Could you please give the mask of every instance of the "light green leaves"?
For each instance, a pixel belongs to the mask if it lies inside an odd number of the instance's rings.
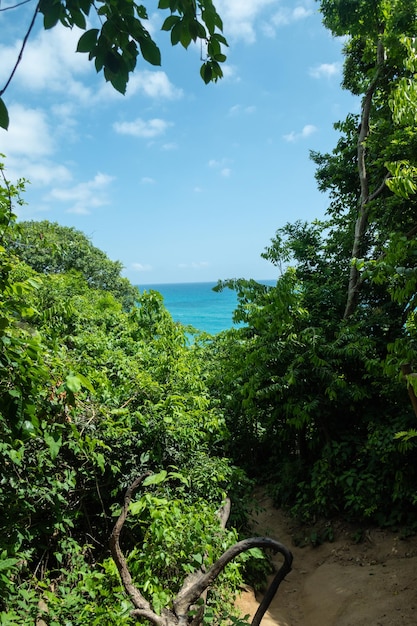
[[[407,199],[417,192],[417,167],[406,161],[397,161],[399,162],[385,164],[392,177],[386,180],[386,184],[391,191],[400,197]]]
[[[167,476],[167,471],[163,470],[157,474],[154,474],[145,478],[143,482],[143,486],[157,485],[160,484],[166,480]]]

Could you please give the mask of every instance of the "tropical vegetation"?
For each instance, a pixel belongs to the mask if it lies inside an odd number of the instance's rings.
[[[335,123],[340,138],[331,153],[312,153],[318,187],[330,198],[325,220],[288,223],[276,232],[263,256],[277,267],[277,282],[271,287],[246,278],[221,281],[216,289],[234,289],[239,297],[234,320],[243,324],[212,337],[196,332],[191,343],[182,326],[173,321],[157,291],[140,292],[121,276],[122,264],[110,260],[79,231],[48,222],[16,222],[15,211],[24,191],[24,181],[12,185],[1,167],[0,206],[0,507],[0,624],[11,626],[40,620],[50,625],[134,623],[136,617],[146,620],[146,606],[131,614],[134,603],[117,573],[127,574],[116,552],[110,557],[108,538],[118,545],[113,529],[117,518],[124,527],[122,542],[139,605],[145,597],[153,608],[154,623],[174,609],[188,576],[194,580],[213,567],[224,552],[246,535],[252,484],[267,483],[276,502],[304,521],[340,516],[360,524],[374,524],[414,532],[417,528],[417,363],[416,292],[417,92],[417,2],[408,0],[321,0],[324,23],[333,35],[346,37],[343,86],[361,99],[361,111]],[[246,576],[259,577],[268,567],[257,548],[230,563],[216,580],[203,617],[198,608],[185,621],[234,622],[232,598]],[[187,3],[160,3],[160,8],[172,8],[172,34]],[[221,515],[230,495],[233,510],[227,524]]]

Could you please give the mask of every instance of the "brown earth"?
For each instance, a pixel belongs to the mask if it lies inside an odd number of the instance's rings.
[[[301,528],[282,511],[274,508],[270,499],[263,491],[256,495],[261,511],[255,516],[253,524],[254,535],[269,536],[286,545],[294,555],[293,568],[281,585],[268,611],[261,622],[263,626],[417,626],[417,537],[402,539],[400,534],[374,528],[358,529],[339,521],[332,524],[334,540],[314,547],[311,541],[317,533],[323,535],[329,527],[310,529]],[[246,589],[237,601],[243,615],[253,616],[261,598],[256,598],[252,590]],[[277,568],[281,566],[282,558],[278,555],[272,559]]]

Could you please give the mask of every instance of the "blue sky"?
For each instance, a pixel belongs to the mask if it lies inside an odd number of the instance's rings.
[[[162,50],[162,67],[154,68],[140,60],[124,97],[114,91],[94,69],[85,55],[74,52],[80,33],[59,26],[46,33],[38,22],[12,83],[4,96],[11,118],[9,132],[0,131],[0,152],[5,154],[8,178],[26,177],[30,182],[25,197],[27,205],[18,211],[19,219],[50,220],[82,230],[96,246],[125,265],[124,274],[135,284],[213,281],[230,278],[276,279],[277,269],[259,256],[277,230],[287,222],[323,217],[328,199],[317,191],[309,150],[331,151],[338,139],[332,123],[359,109],[357,100],[341,89],[342,41],[332,38],[320,23],[319,4],[313,0],[219,0],[215,3],[224,20],[224,32],[229,42],[224,80],[206,87],[199,75],[200,47],[171,48],[168,34],[159,30],[165,13],[155,10],[156,3],[148,2],[149,28]],[[16,9],[0,13],[1,43],[0,86],[4,85],[15,61],[34,6],[33,2]]]

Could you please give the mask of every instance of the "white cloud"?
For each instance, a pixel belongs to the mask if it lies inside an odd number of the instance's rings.
[[[69,213],[84,214],[90,214],[92,209],[109,204],[107,193],[107,189],[114,177],[99,172],[92,180],[69,187],[53,188],[46,198],[49,201],[59,202],[71,205],[65,210]]]
[[[238,72],[237,68],[235,66],[226,64],[222,68],[223,74],[223,78],[221,82],[222,83],[226,81],[230,81],[236,83],[240,82],[240,77],[239,77],[237,72]]]
[[[48,160],[44,160],[41,162],[37,162],[23,161],[19,160],[18,164],[20,175],[29,180],[32,185],[41,186],[45,186],[69,183],[72,179],[72,175],[69,169],[63,165],[57,164]]]
[[[75,52],[78,40],[82,31],[76,28],[71,29],[58,25],[53,29],[46,31],[42,29],[35,39],[29,41],[23,55],[22,61],[19,65],[13,81],[26,90],[30,90],[46,92],[61,92],[78,99],[88,101],[92,94],[91,89],[83,85],[75,76],[85,76],[94,71],[86,56]],[[18,56],[21,43],[17,40],[13,45],[0,47],[2,66],[0,73],[2,79],[8,76]]]
[[[336,63],[323,63],[317,66],[313,67],[309,69],[309,75],[314,78],[320,79],[321,78],[330,78],[334,76],[339,74],[341,68],[340,63],[334,62]]]
[[[252,105],[248,106],[245,107],[239,104],[232,106],[229,110],[229,114],[231,115],[235,115],[243,113],[244,114],[251,114],[255,112],[256,111],[256,107]]]
[[[155,184],[156,180],[150,177],[142,177],[140,181],[141,183],[142,184],[149,185]]]
[[[170,142],[172,143],[166,143],[162,145],[162,149],[165,151],[172,151],[178,149],[178,147],[176,143]]]
[[[152,138],[163,134],[171,124],[162,119],[156,118],[146,121],[145,121],[140,118],[138,118],[131,122],[117,122],[113,124],[113,127],[116,132],[120,134],[130,135],[135,137],[144,138]]]
[[[233,170],[229,167],[230,163],[230,159],[223,158],[219,160],[214,159],[208,160],[208,166],[213,169],[218,170],[221,176],[225,178],[229,178]]]
[[[178,266],[181,269],[197,269],[197,270],[205,268],[210,266],[210,263],[206,261],[192,261],[188,263],[179,263]]]
[[[257,26],[265,36],[271,37],[275,35],[275,29],[309,17],[313,12],[314,0],[300,0],[295,7],[281,6],[281,0],[217,0],[216,6],[224,22],[224,31],[227,38],[244,39],[246,43],[254,43],[256,39]]]
[[[10,124],[8,132],[1,132],[1,151],[5,153],[7,157],[6,164],[8,176],[12,181],[22,177],[27,179],[34,185],[43,186],[53,184],[61,184],[71,180],[71,174],[67,167],[52,160],[56,147],[55,139],[46,112],[32,108],[26,108],[19,104],[13,104],[9,106]]]
[[[267,7],[277,3],[277,0],[217,0],[216,6],[224,22],[224,30],[226,37],[230,37],[238,39],[243,39],[248,43],[252,43],[256,40],[255,23],[258,16]]]
[[[148,264],[144,264],[137,262],[135,262],[131,264],[131,268],[135,271],[140,272],[147,272],[152,270],[152,266]]]
[[[2,151],[10,156],[19,155],[19,156],[35,158],[44,157],[53,153],[55,148],[52,132],[47,121],[46,113],[38,109],[26,108],[18,104],[9,106],[9,111],[10,123],[8,133],[2,132]]]
[[[272,17],[272,22],[276,27],[280,27],[290,25],[291,23],[299,21],[308,17],[313,14],[313,10],[302,5],[300,5],[294,8],[283,7],[278,10]]]
[[[288,142],[294,142],[300,139],[304,139],[308,137],[318,131],[317,127],[311,124],[309,124],[304,126],[301,132],[296,133],[298,132],[292,131],[282,137]]]
[[[165,99],[172,100],[181,98],[183,95],[183,91],[172,84],[165,72],[159,70],[155,71],[143,70],[132,75],[129,81],[126,95],[131,96],[137,93],[142,93],[151,98],[158,99]]]
[[[98,78],[93,64],[88,59],[88,55],[76,52],[78,40],[83,31],[75,27],[71,29],[59,25],[48,31],[42,29],[33,40],[29,40],[12,83],[27,91],[41,92],[43,94],[50,92],[62,94],[66,102],[74,102],[87,106],[97,102],[124,98],[110,84],[104,81],[101,74]],[[166,99],[171,100],[181,98],[183,94],[182,90],[175,87],[169,80],[164,71],[138,71],[131,76],[127,86],[125,98],[141,93],[153,99]],[[14,44],[7,46],[0,46],[0,55],[2,62],[0,69],[0,82],[5,83],[19,55],[21,42],[17,40]]]

